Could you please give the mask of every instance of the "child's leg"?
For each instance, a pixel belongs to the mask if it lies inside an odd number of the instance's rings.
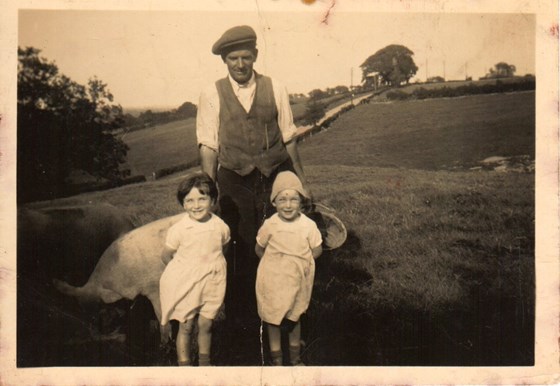
[[[269,339],[269,343],[272,360],[274,366],[281,366],[282,364],[281,336],[281,330],[279,326],[270,324],[267,323],[267,328]]]
[[[288,336],[289,338],[290,364],[294,365],[301,365],[304,363],[301,361],[300,354],[301,328],[301,324],[299,320],[295,326]]]
[[[189,319],[184,323],[179,323],[179,327],[177,335],[176,344],[178,364],[187,366],[191,364],[190,357],[190,335],[192,331],[193,323],[193,319]]]
[[[212,328],[213,320],[208,319],[201,315],[199,315],[198,320],[198,335],[199,357],[199,366],[209,366],[210,364],[211,341],[212,337]]]

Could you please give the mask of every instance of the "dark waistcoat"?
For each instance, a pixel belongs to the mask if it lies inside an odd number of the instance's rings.
[[[277,167],[289,157],[284,144],[277,120],[278,114],[274,97],[271,78],[256,74],[256,89],[254,99],[249,112],[245,110],[235,95],[230,82],[227,77],[216,82],[220,102],[219,152],[218,160],[221,166],[234,171],[243,176],[248,174],[256,168],[265,176],[269,176]]]

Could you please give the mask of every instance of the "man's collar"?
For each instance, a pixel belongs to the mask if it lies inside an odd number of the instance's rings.
[[[241,88],[248,88],[252,86],[252,85],[256,83],[256,74],[254,70],[250,79],[247,83],[243,84],[240,84],[233,79],[229,73],[228,76],[228,77],[231,84],[234,89]]]

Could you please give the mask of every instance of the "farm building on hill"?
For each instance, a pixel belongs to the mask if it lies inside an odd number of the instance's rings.
[[[379,72],[371,72],[365,75],[365,85],[363,85],[367,88],[370,88],[376,90],[380,87],[381,83],[381,79],[380,74]]]

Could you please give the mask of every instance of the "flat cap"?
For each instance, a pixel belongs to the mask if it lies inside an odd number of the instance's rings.
[[[251,44],[256,47],[256,34],[254,30],[249,26],[244,25],[240,26],[233,27],[224,32],[220,38],[215,42],[212,48],[212,53],[216,55],[221,55],[225,49],[230,48],[234,46],[247,44]]]

